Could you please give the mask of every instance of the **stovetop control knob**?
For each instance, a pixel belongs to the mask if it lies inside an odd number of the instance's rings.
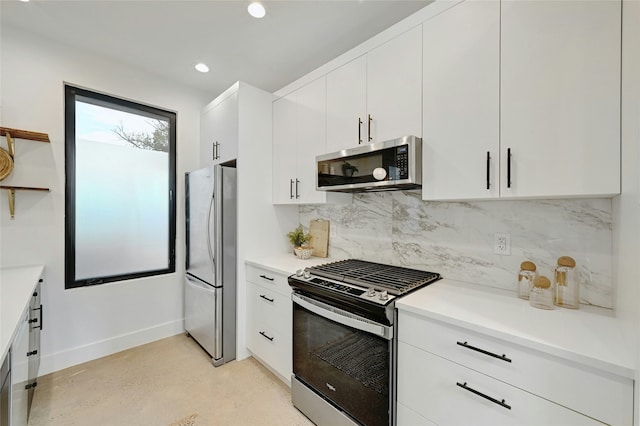
[[[298,269],[296,272],[296,276],[300,277],[303,276],[303,271],[302,269]]]
[[[375,288],[371,287],[367,290],[366,294],[367,296],[372,297],[374,296],[376,291],[375,292]]]
[[[306,279],[310,279],[311,277],[311,276],[310,272],[305,270],[304,273],[304,278]]]
[[[386,300],[390,297],[388,297],[388,292],[385,290],[384,290],[380,292],[379,297],[380,300]]]

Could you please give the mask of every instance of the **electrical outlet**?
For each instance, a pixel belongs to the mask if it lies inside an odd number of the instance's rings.
[[[511,255],[510,234],[506,233],[494,233],[494,253],[501,255]]]

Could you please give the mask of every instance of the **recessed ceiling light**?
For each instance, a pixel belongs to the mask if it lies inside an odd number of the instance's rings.
[[[200,72],[204,73],[209,72],[209,68],[206,64],[202,63],[199,63],[195,65],[195,69]]]
[[[21,0],[19,1],[25,2],[29,2],[29,0]]]
[[[265,8],[264,7],[261,3],[257,2],[254,2],[249,5],[247,9],[249,14],[254,17],[257,18],[261,18],[265,16],[266,12]]]

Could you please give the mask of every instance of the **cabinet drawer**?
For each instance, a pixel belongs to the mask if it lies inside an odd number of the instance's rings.
[[[262,324],[257,321],[249,321],[247,329],[247,347],[254,355],[288,382],[290,379],[292,371],[292,339],[282,335],[277,331],[266,324]]]
[[[248,265],[246,267],[246,277],[247,281],[257,284],[268,286],[281,293],[290,294],[290,287],[287,280],[288,276],[279,274],[260,268]]]
[[[609,424],[631,424],[633,417],[633,384],[631,380],[584,366],[531,349],[509,343],[495,338],[454,326],[401,311],[399,315],[398,326],[399,340],[537,395]]]
[[[590,418],[475,371],[404,343],[400,341],[398,351],[398,401],[427,419],[439,425],[563,425],[561,426],[601,424]]]
[[[292,303],[290,295],[286,296],[275,291],[265,286],[261,286],[251,283],[247,283],[247,305],[249,314],[252,320],[259,324],[265,324],[282,334],[286,336],[290,336],[292,327]]]

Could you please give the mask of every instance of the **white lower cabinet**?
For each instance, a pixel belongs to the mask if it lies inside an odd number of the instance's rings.
[[[281,378],[285,383],[289,384],[292,372],[292,312],[291,291],[287,283],[287,277],[282,275],[247,265],[247,346],[252,355]]]
[[[28,417],[28,373],[29,361],[28,357],[29,347],[29,312],[23,314],[15,339],[11,347],[11,410],[10,408],[11,418],[10,425],[15,426],[26,426]]]
[[[400,341],[399,348],[399,369],[398,398],[421,415],[439,425],[564,425],[562,426],[597,424],[601,423],[576,412],[483,374],[407,344]],[[421,368],[411,368],[412,364]]]
[[[398,327],[398,425],[428,424],[432,422],[439,425],[516,425],[633,424],[633,380],[614,374],[499,339],[457,326],[399,310]]]

